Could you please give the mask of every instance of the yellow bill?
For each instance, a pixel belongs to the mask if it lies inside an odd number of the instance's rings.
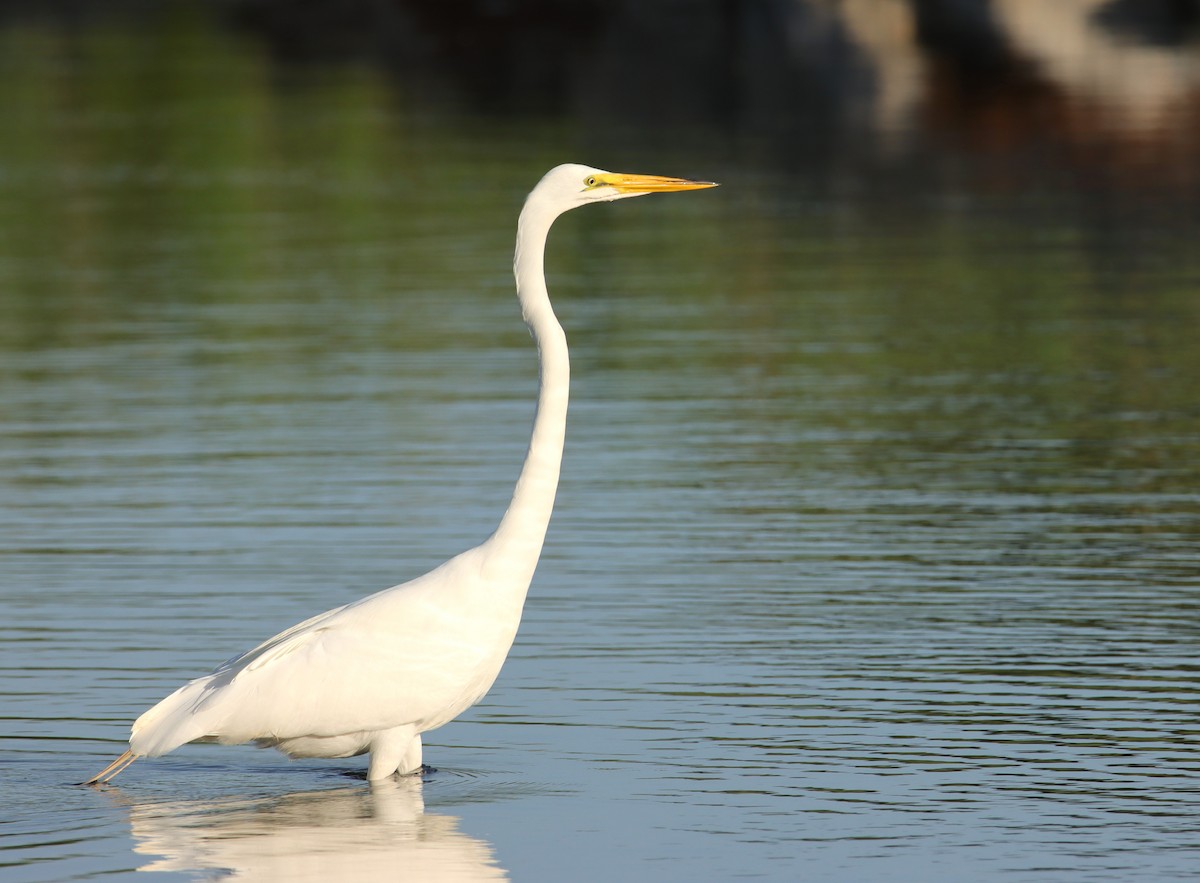
[[[698,181],[680,178],[646,175],[611,173],[596,176],[599,184],[611,186],[620,193],[625,194],[681,191],[703,189],[718,186],[716,182]]]

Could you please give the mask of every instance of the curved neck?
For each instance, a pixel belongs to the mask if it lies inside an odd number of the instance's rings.
[[[546,289],[543,267],[546,237],[555,216],[531,200],[526,203],[519,220],[514,269],[519,303],[539,353],[539,391],[531,440],[511,502],[496,531],[488,541],[487,566],[495,565],[506,580],[514,580],[527,588],[537,564],[555,500],[564,443],[569,391],[569,359],[565,333],[554,314]]]

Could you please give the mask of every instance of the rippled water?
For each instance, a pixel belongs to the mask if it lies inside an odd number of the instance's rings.
[[[26,67],[56,72],[50,82],[0,78],[23,123],[2,140],[6,199],[0,209],[0,737],[4,738],[0,875],[18,882],[155,872],[165,879],[795,879],[1179,880],[1200,867],[1199,562],[1200,281],[1191,225],[1083,216],[1071,191],[839,194],[759,158],[653,152],[636,169],[720,178],[723,189],[584,209],[563,219],[550,244],[551,289],[573,347],[574,393],[560,500],[513,655],[487,700],[426,740],[427,778],[366,785],[361,761],[292,761],[250,748],[190,747],[132,767],[107,789],[74,788],[121,750],[131,719],[175,686],[301,618],[418,574],[487,535],[504,508],[528,437],[536,368],[507,274],[514,217],[524,192],[553,161],[592,158],[561,133],[466,119],[410,105],[369,72],[320,70],[271,85],[254,50],[195,23],[151,62],[135,52],[137,34],[85,30],[68,52],[58,30],[5,31]],[[165,65],[158,92],[130,99],[126,65]]]

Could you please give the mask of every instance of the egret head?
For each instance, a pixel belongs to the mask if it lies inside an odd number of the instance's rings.
[[[609,201],[652,193],[702,189],[718,186],[712,182],[648,175],[616,173],[577,164],[565,164],[556,167],[546,174],[530,194],[529,199],[543,201],[559,213],[590,202]]]

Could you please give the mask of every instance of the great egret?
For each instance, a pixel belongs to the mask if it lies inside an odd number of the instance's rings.
[[[545,242],[552,223],[562,213],[582,205],[654,193],[709,188],[715,183],[666,177],[613,173],[575,163],[551,169],[530,193],[519,216],[514,265],[518,301],[539,353],[539,393],[530,445],[509,506],[495,532],[479,546],[462,553],[421,577],[308,619],[176,690],[133,722],[128,750],[85,785],[108,781],[139,757],[157,757],[189,742],[256,743],[295,757],[343,758],[370,752],[368,780],[416,772],[423,766],[421,733],[442,726],[482,698],[493,684],[512,645],[549,522],[558,484],[568,402],[569,360],[565,336],[549,301],[543,268]]]

